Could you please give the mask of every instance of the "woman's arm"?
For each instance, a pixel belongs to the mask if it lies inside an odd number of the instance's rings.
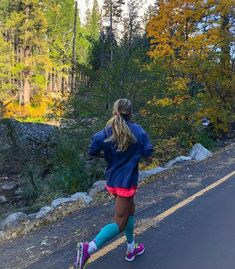
[[[150,162],[151,160],[152,162],[152,156],[154,148],[152,144],[150,142],[148,134],[145,132],[144,131],[143,142],[143,150],[142,155],[146,160]]]
[[[103,149],[103,132],[101,131],[97,133],[92,137],[91,142],[88,149],[88,154],[90,157],[101,158],[105,158],[103,157],[104,155],[102,151]]]

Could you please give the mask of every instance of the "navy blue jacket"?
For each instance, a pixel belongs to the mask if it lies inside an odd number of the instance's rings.
[[[103,141],[112,134],[112,130],[111,126],[107,127],[104,129],[96,133],[92,138],[91,143],[89,147],[88,154],[92,156],[98,156],[101,151],[105,152],[104,153],[104,157],[108,164],[105,175],[106,182],[107,186],[114,187],[126,188],[130,188],[138,185],[138,164],[141,157],[150,157],[153,152],[153,146],[150,142],[147,134],[141,126],[137,124],[130,121],[126,121],[128,126],[135,136],[137,140],[136,144],[131,144],[126,151],[122,152],[117,151],[117,147],[114,143],[108,142]]]

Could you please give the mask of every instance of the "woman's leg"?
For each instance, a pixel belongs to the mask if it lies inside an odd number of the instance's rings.
[[[115,222],[104,226],[94,239],[89,243],[79,243],[78,247],[77,256],[74,264],[74,268],[77,269],[84,269],[85,265],[91,254],[95,252],[98,248],[100,248],[107,242],[124,230],[127,224],[129,215],[133,206],[133,198],[129,198],[117,196],[116,198],[115,207],[115,214],[114,218]]]
[[[120,231],[121,232],[123,232],[125,229],[127,225],[129,216],[134,214],[134,203],[133,198],[135,197],[124,197],[118,196],[116,197],[115,208],[115,214],[114,219],[117,224],[118,224]]]
[[[127,240],[128,246],[128,250],[133,250],[134,246],[134,226],[135,220],[134,216],[135,210],[134,196],[133,195],[129,211],[129,215],[126,227],[125,228],[125,233]]]
[[[126,197],[116,196],[115,203],[115,208],[114,223],[108,224],[102,228],[98,234],[96,236],[89,244],[90,245],[89,250],[90,254],[91,254],[95,251],[100,248],[107,242],[117,235],[118,233],[123,232],[126,227],[128,222],[129,214],[133,212],[133,198]]]

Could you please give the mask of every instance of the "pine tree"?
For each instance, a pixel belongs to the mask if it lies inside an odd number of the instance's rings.
[[[150,5],[146,8],[148,9],[144,12],[144,14],[142,18],[142,29],[145,30],[147,24],[156,14],[156,7],[154,5]]]
[[[125,3],[124,0],[105,0],[103,5],[104,15],[104,19],[107,20],[108,24],[108,29],[107,27],[109,40],[110,46],[110,60],[112,63],[113,59],[113,49],[115,41],[115,32],[117,23],[119,23],[121,19],[122,13],[122,7],[124,4]]]
[[[74,0],[51,0],[52,2],[49,7],[47,11],[46,16],[48,20],[48,29],[47,34],[50,44],[49,48],[49,52],[51,63],[47,67],[46,71],[47,83],[47,92],[52,92],[61,91],[63,95],[69,92],[71,84],[70,76],[71,72],[72,52],[73,27],[74,11]],[[77,24],[77,28],[80,29],[80,20],[78,17]]]
[[[92,39],[96,41],[99,39],[100,29],[100,22],[101,16],[99,8],[98,1],[96,0],[94,0],[92,9],[91,12],[88,8],[87,12],[86,17],[86,25],[85,27],[87,35]]]
[[[19,96],[20,104],[26,104],[30,102],[31,97],[32,85],[34,84],[40,87],[40,86],[37,82],[40,80],[38,71],[43,61],[43,55],[47,47],[45,38],[45,34],[47,26],[47,22],[43,10],[43,8],[39,1],[22,0],[22,1],[16,0],[10,2],[8,6],[8,14],[4,24],[5,32],[5,38],[12,50],[12,68],[19,71],[16,73],[9,74],[14,85],[19,87]]]
[[[10,107],[28,112],[18,114],[26,115],[29,111],[30,104],[34,107],[42,102],[52,102],[52,96],[58,97],[60,93],[66,94],[70,91],[71,79],[72,45],[73,31],[74,0],[15,0],[11,1],[5,0],[0,1],[0,81],[1,99],[6,103],[15,98],[18,100],[20,105],[27,105],[19,109],[15,103]],[[89,81],[87,74],[91,68],[91,59],[93,47],[98,40],[99,29],[98,22],[98,5],[96,0],[93,8],[89,30],[85,27],[81,25],[80,18],[77,19],[77,27],[76,48],[75,79],[77,87],[83,81]]]
[[[139,36],[140,36],[141,28],[141,23],[140,18],[138,13],[141,6],[142,2],[141,0],[139,1],[133,0],[129,0],[127,4],[127,15],[124,19],[124,37],[125,43],[128,43],[129,51],[129,52],[131,55],[133,43],[135,38]]]

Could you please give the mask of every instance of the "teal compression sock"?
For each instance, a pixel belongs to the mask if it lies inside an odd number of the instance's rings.
[[[130,245],[134,240],[134,223],[135,221],[134,216],[129,216],[127,224],[125,229],[126,239],[127,237],[127,241]]]
[[[93,241],[94,241],[97,247],[97,249],[104,245],[107,242],[117,235],[119,234],[120,230],[119,231],[119,226],[115,223],[111,223],[113,224],[109,224],[103,227],[99,233],[97,235]]]

